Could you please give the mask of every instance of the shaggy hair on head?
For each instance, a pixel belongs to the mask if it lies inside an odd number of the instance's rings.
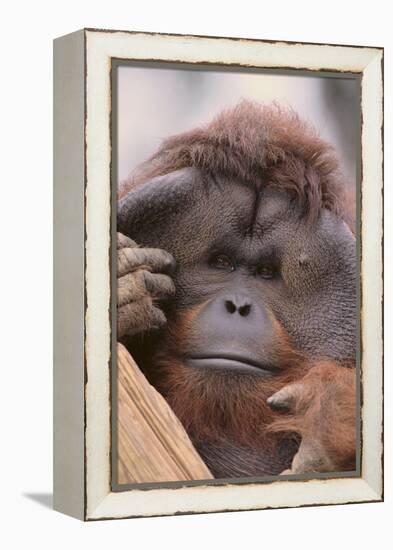
[[[292,110],[283,108],[276,104],[267,105],[245,100],[234,107],[224,111],[205,126],[165,139],[156,153],[149,159],[127,180],[120,186],[120,197],[124,196],[129,190],[153,177],[163,175],[182,168],[193,167],[200,169],[203,174],[238,179],[258,189],[268,185],[288,190],[297,200],[309,218],[315,219],[323,207],[335,212],[351,225],[353,214],[347,193],[347,187],[340,172],[336,155],[332,147],[318,136],[314,128],[303,120]]]

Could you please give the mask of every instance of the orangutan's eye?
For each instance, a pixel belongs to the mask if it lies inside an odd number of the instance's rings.
[[[209,261],[209,265],[214,268],[229,271],[233,271],[235,268],[233,263],[229,257],[223,254],[220,254],[215,256]]]
[[[261,278],[266,279],[272,279],[275,275],[276,271],[275,270],[272,266],[267,266],[265,265],[258,268],[257,273]]]

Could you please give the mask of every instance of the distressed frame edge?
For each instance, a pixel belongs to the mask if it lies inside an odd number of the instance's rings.
[[[362,357],[361,366],[362,396],[362,436],[368,445],[363,445],[362,474],[383,500],[384,492],[384,351],[383,347],[384,337],[383,314],[384,292],[383,250],[384,238],[384,143],[383,139],[384,125],[384,82],[383,78],[384,52],[380,50],[363,70],[361,98],[362,126],[361,138],[362,143],[361,215],[360,226],[362,256],[360,261],[361,277],[361,305],[360,318],[367,316],[367,322],[361,322]],[[378,426],[373,432],[372,421]],[[378,368],[372,371],[374,360]],[[370,467],[374,461],[375,467]]]
[[[333,489],[336,494],[328,499],[325,492],[320,498],[316,498],[312,491],[307,491],[307,483],[322,483],[312,489],[323,490],[325,483],[332,484],[336,479],[302,481],[298,480],[278,480],[271,483],[275,485],[284,484],[283,491],[287,492],[290,484],[298,483],[302,485],[302,501],[289,499],[287,503],[270,502],[246,503],[230,506],[226,505],[226,495],[215,495],[215,502],[211,504],[212,489],[219,489],[226,492],[230,489],[245,487],[228,484],[220,487],[213,487],[202,484],[194,487],[187,487],[174,497],[180,501],[183,497],[189,497],[188,506],[180,506],[170,501],[168,509],[164,511],[161,506],[156,510],[153,502],[148,503],[150,510],[139,510],[139,506],[145,504],[142,498],[136,501],[133,511],[121,511],[123,505],[116,502],[117,496],[129,492],[117,493],[109,493],[95,509],[86,515],[85,520],[92,521],[114,519],[123,519],[211,513],[237,512],[294,508],[302,508],[320,506],[329,506],[368,503],[379,503],[383,501],[383,496],[377,492],[362,478],[353,479],[344,477]],[[143,497],[142,493],[150,492],[151,502],[164,496],[168,501],[168,494],[161,495],[162,491],[175,492],[179,489],[158,489],[146,491],[133,490]],[[347,487],[351,493],[338,497],[338,488],[343,492],[342,482],[350,481],[351,487]],[[249,483],[244,490],[250,491],[260,487],[260,483]],[[238,497],[242,496],[239,490]]]
[[[232,36],[205,35],[182,33],[171,33],[155,31],[132,30],[126,29],[112,29],[89,27],[85,27],[83,30],[87,33],[107,33],[111,34],[120,33],[127,35],[166,36],[166,37],[199,39],[225,40],[255,43],[278,44],[299,46],[324,46],[331,47],[376,50],[384,51],[384,47],[376,45],[371,46],[351,44],[316,42],[300,41],[280,39],[268,39],[244,37]]]
[[[211,512],[218,511],[224,511],[226,507],[217,509],[211,509],[207,510],[206,504],[204,504],[204,510],[196,510],[195,508],[192,510],[178,510],[162,514],[156,513],[139,513],[135,515],[110,515],[112,514],[107,515],[112,505],[113,495],[118,495],[121,493],[112,493],[109,489],[103,498],[99,499],[98,504],[96,500],[96,506],[88,507],[86,510],[86,514],[85,519],[103,519],[111,517],[138,517],[146,515],[164,515],[180,513],[201,513],[205,511]],[[369,476],[362,477],[351,481],[359,482],[359,486],[364,490],[364,496],[367,492],[367,498],[365,501],[370,502],[383,500],[383,480],[382,463],[381,467],[377,473],[372,484],[368,483],[365,478]],[[365,47],[369,52],[371,49],[373,54],[366,65],[362,68],[363,76],[363,82],[365,82],[365,78],[367,67],[372,64],[376,60],[380,63],[380,68],[383,61],[383,50],[380,48],[371,48]],[[377,76],[377,87],[381,86],[380,95],[379,97],[377,91],[377,99],[383,99],[383,93],[382,70]],[[377,227],[382,226],[382,202],[377,209]],[[325,500],[316,503],[315,498],[313,503],[303,504],[298,504],[298,506],[309,505],[337,504],[341,502],[336,501],[327,503]],[[250,507],[245,509],[258,509],[274,507],[274,508],[287,507],[278,505],[272,506],[262,504],[255,507]],[[190,490],[195,492],[196,487],[181,489],[169,489],[170,492],[176,491],[179,496],[180,496],[179,490],[185,496],[183,492],[184,490],[188,491]],[[363,126],[362,137],[362,146],[364,145],[363,138],[368,135],[370,127]],[[223,489],[226,491],[232,486],[226,487],[209,487],[209,491],[213,491],[216,489]],[[84,30],[89,36],[93,32],[95,36],[98,32],[100,35],[102,31],[92,31]],[[381,330],[382,328],[381,323],[382,317],[378,315],[377,324]],[[148,491],[151,493],[156,493],[157,491],[160,493],[169,491],[162,489]],[[376,275],[381,274],[381,270],[382,264],[377,264],[377,271]],[[383,108],[383,104],[379,110],[380,119],[382,124]],[[378,148],[381,152],[382,156],[382,140],[381,140]],[[380,181],[381,185],[380,188],[382,192],[383,186],[383,180],[381,176]],[[126,491],[126,493],[132,492],[134,494],[142,491],[135,490],[131,491]],[[382,385],[380,391],[380,400],[382,406]],[[359,500],[360,496],[352,502],[363,502],[364,500]],[[284,481],[273,482],[275,485],[285,483]],[[240,508],[231,508],[231,510],[239,510],[245,508]],[[365,105],[364,100],[364,96],[362,96],[362,105]],[[363,151],[363,160],[366,160],[366,156]],[[382,286],[381,288],[381,300],[383,299]],[[246,486],[248,491],[252,485],[251,484]],[[344,46],[343,49],[351,49],[351,47]],[[146,37],[146,33],[135,33],[139,35],[142,34]],[[375,163],[374,167],[378,172],[378,167]],[[202,484],[198,489],[205,488]],[[381,425],[380,434],[384,427]],[[321,46],[314,46],[319,50]],[[382,455],[382,441],[381,443],[381,457]],[[287,506],[295,506],[294,504],[290,504]],[[300,482],[304,484],[311,482]],[[236,39],[227,39],[231,41]],[[382,347],[382,338],[380,343]],[[87,493],[89,488],[87,484]],[[186,37],[191,39],[194,37]],[[295,69],[299,67],[291,67]],[[379,169],[383,169],[381,165]],[[330,484],[333,480],[329,480]],[[210,36],[205,38],[210,39]],[[255,41],[258,42],[265,42],[263,41]],[[300,45],[297,42],[296,45]],[[346,481],[346,479],[340,481]],[[114,56],[109,56],[110,58]],[[375,193],[375,188],[373,192]]]

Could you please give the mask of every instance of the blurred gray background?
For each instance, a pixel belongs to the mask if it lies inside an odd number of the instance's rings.
[[[286,75],[237,71],[164,67],[118,66],[117,79],[118,120],[117,131],[118,177],[120,181],[126,178],[136,166],[148,158],[157,148],[163,138],[208,122],[223,109],[235,104],[243,98],[251,99],[267,103],[274,101],[294,109],[316,127],[321,136],[335,146],[342,164],[342,169],[350,185],[354,185],[356,180],[356,158],[358,147],[358,134],[360,114],[358,84],[356,78]]]

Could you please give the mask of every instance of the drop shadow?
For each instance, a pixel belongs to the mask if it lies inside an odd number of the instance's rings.
[[[48,508],[52,509],[53,507],[53,494],[51,493],[24,493],[23,496],[36,502],[42,506],[46,508]]]

